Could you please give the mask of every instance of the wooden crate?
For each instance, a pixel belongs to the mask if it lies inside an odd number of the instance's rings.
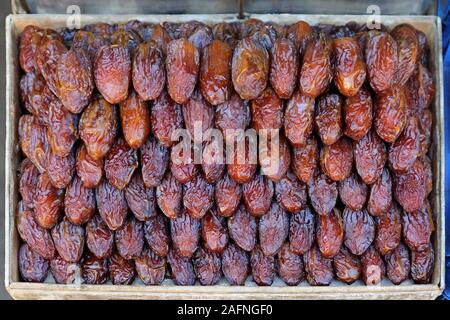
[[[19,154],[19,147],[17,130],[20,108],[18,84],[19,80],[18,43],[19,36],[26,25],[33,24],[42,27],[57,28],[66,26],[67,15],[23,15],[17,14],[6,17],[6,62],[7,66],[6,109],[7,115],[6,136],[5,223],[6,246],[5,251],[5,286],[12,297],[19,299],[199,299],[433,299],[440,295],[444,288],[445,280],[444,213],[444,161],[443,70],[441,41],[441,23],[439,17],[429,16],[381,16],[381,22],[389,27],[402,23],[410,23],[427,35],[431,51],[431,68],[436,80],[436,97],[431,109],[433,113],[433,128],[431,152],[434,176],[433,189],[431,202],[436,221],[436,231],[433,236],[435,252],[435,269],[430,284],[418,285],[409,280],[396,287],[386,279],[378,286],[365,286],[360,280],[348,286],[335,280],[329,287],[311,287],[305,281],[298,286],[288,287],[278,277],[270,287],[259,287],[248,278],[245,286],[230,286],[222,279],[218,285],[205,287],[199,285],[183,287],[173,285],[172,280],[165,280],[161,286],[144,286],[138,279],[131,286],[95,285],[61,285],[53,283],[30,283],[20,282],[17,259],[20,240],[16,228],[16,221],[18,198],[18,188],[17,173]],[[233,15],[84,15],[80,18],[82,25],[97,22],[119,23],[134,19],[149,22],[200,20],[209,23],[224,21],[236,21]],[[282,23],[292,23],[298,20],[305,20],[311,24],[330,23],[341,25],[351,21],[366,23],[368,16],[342,15],[301,15],[279,14],[277,15],[252,15],[251,17]]]

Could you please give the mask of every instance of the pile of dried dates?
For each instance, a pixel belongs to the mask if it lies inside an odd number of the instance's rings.
[[[242,285],[251,278],[257,285],[271,285],[276,276],[290,286],[306,281],[311,285],[329,285],[334,279],[350,284],[359,279],[368,285],[376,285],[385,278],[397,285],[410,278],[416,283],[428,283],[434,270],[434,253],[431,241],[435,218],[429,200],[433,185],[432,168],[429,156],[433,115],[429,109],[435,94],[433,75],[429,67],[429,50],[425,34],[408,24],[373,31],[352,22],[344,26],[322,25],[311,26],[302,20],[289,26],[251,19],[240,22],[207,25],[198,21],[152,24],[136,21],[115,25],[100,23],[88,25],[79,30],[52,30],[27,25],[20,37],[19,60],[23,73],[19,85],[23,113],[18,124],[18,134],[23,158],[18,169],[20,200],[16,220],[22,243],[19,252],[19,269],[23,281],[40,282],[53,280],[58,283],[130,284],[139,278],[145,285],[156,285],[169,278],[177,285],[215,285],[223,276],[230,285]]]

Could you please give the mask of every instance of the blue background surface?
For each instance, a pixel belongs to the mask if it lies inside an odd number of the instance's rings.
[[[450,0],[440,0],[438,3],[438,15],[442,18],[443,38],[444,70],[444,89],[445,93],[444,114],[445,145],[445,165],[446,169],[445,178],[445,182],[446,208],[450,208],[450,197],[449,195],[450,187],[450,113],[447,109],[450,102],[450,51],[449,47],[450,37]],[[446,257],[447,255],[446,264],[446,288],[443,295],[445,299],[450,299],[450,209],[445,211],[446,217]]]

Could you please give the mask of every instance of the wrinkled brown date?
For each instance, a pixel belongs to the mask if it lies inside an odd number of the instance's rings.
[[[350,176],[353,165],[353,150],[351,140],[345,137],[342,137],[336,142],[330,145],[326,145],[321,149],[320,158],[321,167],[323,172],[330,178],[334,181],[342,181]]]
[[[425,199],[427,195],[426,170],[424,163],[419,159],[417,159],[406,173],[395,173],[393,181],[393,193],[395,198],[406,212],[413,212],[422,208]]]
[[[46,170],[46,156],[49,150],[49,146],[47,137],[46,132],[46,127],[40,123],[36,117],[31,115],[26,114],[20,117],[19,122],[18,129],[19,141],[22,152],[27,156],[36,167],[40,173],[44,173]]]
[[[355,172],[347,178],[342,181],[340,181],[338,186],[339,196],[344,205],[349,208],[353,210],[361,210],[364,206],[366,202],[368,191],[368,187],[364,184],[359,176]]]
[[[81,226],[72,224],[67,218],[65,218],[53,228],[51,232],[55,247],[60,257],[62,257],[65,261],[70,262],[77,262],[80,260],[83,253],[85,241],[85,229]]]
[[[343,246],[338,253],[338,254],[334,256],[333,261],[333,265],[336,276],[339,280],[344,282],[350,284],[354,282],[360,278],[361,274],[361,263],[359,257],[355,255],[350,252]]]
[[[202,220],[202,234],[203,244],[205,248],[209,251],[218,253],[222,253],[225,249],[228,243],[228,230],[227,226],[226,219],[218,215],[218,213],[215,209],[211,209],[204,217]]]
[[[398,50],[398,63],[395,75],[395,80],[397,84],[403,85],[406,83],[414,71],[416,67],[418,61],[420,57],[420,49],[418,40],[418,36],[416,32],[415,28],[408,24],[400,24],[395,27],[390,33],[396,42]]]
[[[319,173],[310,180],[308,184],[308,192],[311,204],[316,212],[320,215],[325,215],[331,212],[334,207],[335,206],[338,194],[337,183],[328,178],[325,174]]]
[[[40,175],[38,181],[34,201],[34,211],[36,220],[38,224],[42,227],[46,229],[51,229],[57,223],[63,212],[64,190],[55,188],[52,184],[50,179],[46,173]]]
[[[81,144],[78,149],[76,153],[76,168],[77,174],[80,178],[83,183],[84,187],[89,188],[95,188],[102,181],[103,177],[103,170],[104,164],[103,159],[95,160],[88,154],[86,146],[83,144]]]
[[[312,137],[307,140],[305,147],[294,147],[293,150],[291,165],[291,169],[298,179],[304,183],[308,183],[312,178],[318,168],[319,162],[319,148],[318,143],[315,137]]]
[[[199,70],[200,56],[199,52],[195,46],[185,38],[180,38],[169,42],[167,46],[166,68],[167,74],[167,89],[170,96],[176,103],[181,104],[185,103],[189,98],[194,90],[197,80]]]
[[[385,167],[382,172],[380,177],[370,186],[369,199],[368,197],[367,208],[368,212],[373,216],[382,216],[386,214],[390,209],[392,205],[392,181],[390,173]]]
[[[67,156],[57,156],[50,150],[47,154],[47,159],[46,164],[47,174],[51,181],[54,187],[62,189],[66,188],[72,180],[75,173],[75,155],[72,150]]]
[[[293,253],[298,254],[303,254],[307,252],[311,247],[314,242],[315,236],[315,221],[314,214],[310,208],[306,207],[305,209],[291,215],[290,220],[289,231],[289,235],[290,249]]]
[[[400,215],[400,209],[396,203],[394,202],[389,210],[376,218],[375,220],[377,225],[376,231],[376,235],[374,241],[375,247],[380,254],[384,255],[388,253],[397,247],[400,242],[402,227]]]
[[[86,243],[88,248],[92,254],[99,258],[107,258],[112,254],[114,246],[114,232],[109,229],[107,225],[103,220],[100,215],[97,214],[89,220],[86,226]]]
[[[82,182],[80,178],[75,177],[67,188],[66,191],[64,200],[65,214],[68,220],[72,223],[78,225],[82,225],[89,221],[95,213],[96,206],[94,189],[90,189],[85,187]]]
[[[194,254],[192,260],[193,265],[195,274],[201,285],[213,285],[217,283],[220,279],[222,274],[221,267],[221,255],[217,253],[210,252],[200,247]]]
[[[313,286],[328,286],[334,278],[334,273],[332,263],[332,259],[329,259],[322,256],[319,249],[318,249],[317,245],[313,245],[303,256],[303,258],[306,274],[306,278],[309,284]]]
[[[343,212],[343,222],[345,235],[344,236],[344,245],[348,248],[350,252],[356,255],[360,255],[364,253],[374,240],[376,228],[375,223],[373,219],[368,213],[366,209],[355,211],[345,208]]]
[[[386,273],[388,278],[396,285],[400,284],[404,281],[409,277],[411,265],[410,260],[409,251],[407,247],[401,242],[396,248],[389,253],[385,255],[386,269]]]
[[[366,79],[366,66],[363,58],[361,54],[361,50],[357,39],[349,37],[334,38],[333,44],[335,65],[335,71],[334,82],[340,93],[348,97],[356,95]]]
[[[385,276],[385,264],[380,255],[374,247],[370,246],[361,256],[361,263],[362,279],[366,285],[378,285]]]
[[[71,284],[78,280],[81,276],[81,266],[77,263],[70,263],[65,261],[65,260],[58,256],[50,261],[50,270],[54,279],[55,279],[56,283],[63,284]]]
[[[268,51],[262,44],[251,37],[246,37],[239,41],[234,51],[232,61],[232,79],[234,88],[239,95],[243,99],[249,100],[257,98],[265,88],[267,83],[269,73],[270,59]]]
[[[19,62],[22,69],[26,72],[31,72],[37,69],[36,60],[36,54],[37,50],[42,38],[43,34],[43,29],[33,25],[29,25],[24,28],[20,37],[19,50]]]
[[[252,121],[251,125],[259,134],[262,129],[280,129],[283,124],[283,104],[282,100],[278,97],[270,86],[267,86],[257,98],[251,101],[251,108],[252,116],[251,114]]]
[[[390,167],[393,171],[398,172],[405,172],[412,166],[414,162],[417,158],[421,150],[421,132],[419,120],[415,115],[411,115],[406,122],[405,127],[402,132],[398,138],[394,143],[390,145],[389,150],[389,156],[388,158]]]
[[[89,284],[103,284],[107,282],[108,278],[108,259],[101,259],[96,257],[92,253],[88,252],[84,257],[82,263],[82,276],[84,283]]]
[[[416,251],[421,251],[426,250],[427,246],[430,241],[431,234],[435,229],[433,221],[431,214],[431,207],[428,201],[426,201],[421,209],[409,213],[404,211],[403,211],[401,216],[402,224],[402,231],[403,239],[405,243],[411,250]]]
[[[161,284],[164,279],[166,271],[166,258],[158,256],[157,254],[147,247],[144,248],[140,256],[134,259],[136,273],[145,285],[154,285]]]
[[[273,185],[272,181],[268,180],[265,176],[260,175],[256,175],[247,183],[243,184],[242,188],[243,200],[246,208],[249,213],[256,217],[260,217],[264,215],[268,210],[271,204],[274,192]]]
[[[378,135],[385,141],[392,144],[399,136],[405,125],[408,105],[407,107],[406,95],[404,87],[394,86],[387,89],[381,93],[378,93],[375,100],[375,104],[374,127]]]
[[[190,258],[196,250],[198,246],[200,236],[201,228],[201,224],[199,219],[192,218],[184,208],[183,208],[176,218],[170,220],[170,226],[173,248],[177,254],[183,257]]]
[[[398,63],[398,47],[396,42],[392,36],[385,32],[373,31],[368,32],[368,39],[366,43],[366,48],[365,52],[368,77],[372,89],[376,92],[381,92],[390,88],[394,82],[396,72]]]
[[[202,175],[196,175],[198,176],[191,181],[186,183],[183,187],[183,204],[187,211],[193,218],[197,219],[201,219],[206,213],[214,204],[214,185],[209,183],[204,179]]]
[[[309,41],[304,51],[302,65],[300,70],[299,83],[299,88],[302,93],[311,97],[315,98],[325,91],[327,89],[333,78],[332,49],[332,44],[329,38],[321,32],[316,38]]]
[[[434,269],[434,251],[431,242],[426,249],[422,251],[411,251],[411,276],[415,283],[429,283]]]
[[[281,180],[275,183],[275,196],[276,200],[281,207],[285,210],[289,212],[294,213],[306,208],[307,200],[307,196],[306,185],[298,180],[296,176],[290,171]]]
[[[133,260],[126,260],[116,252],[109,257],[108,262],[109,277],[114,285],[128,285],[132,283],[134,279],[135,275],[135,269]]]
[[[387,158],[386,148],[384,143],[375,132],[371,131],[360,140],[354,143],[354,156],[356,169],[363,182],[367,184],[372,184],[379,178],[383,171],[383,168]]]
[[[314,114],[315,108],[314,99],[308,96],[302,94],[298,91],[296,91],[287,103],[284,118],[284,130],[287,137],[293,146],[298,147],[305,147],[309,138],[313,131],[314,125]]]
[[[47,276],[49,268],[49,262],[42,257],[31,249],[27,244],[23,244],[19,250],[19,271],[22,279],[27,282],[44,282]]]
[[[109,151],[114,143],[118,132],[118,112],[116,106],[110,104],[104,99],[100,97],[96,97],[84,111],[80,119],[79,126],[79,134],[85,145],[88,153],[90,157],[95,160],[99,160],[105,156]]]
[[[166,82],[166,71],[162,52],[155,41],[150,41],[139,44],[134,54],[132,64],[132,78],[133,86],[138,94],[144,101],[153,100],[159,97],[165,86]]]
[[[343,133],[342,128],[342,110],[343,101],[342,97],[336,94],[328,94],[321,97],[318,101],[317,106],[315,110],[315,120],[316,130],[320,138],[325,145],[330,145],[334,143],[339,140]]]
[[[266,214],[260,218],[259,223],[259,241],[262,252],[267,256],[271,256],[276,254],[279,250],[285,241],[288,236],[289,232],[289,217],[285,210],[280,207],[276,202],[273,202],[270,208]]]
[[[168,254],[169,250],[170,237],[168,227],[168,223],[166,217],[159,213],[157,215],[151,218],[145,222],[144,227],[144,235],[147,243],[150,249],[159,256],[164,257]]]
[[[150,126],[151,122],[150,117],[150,110],[146,102],[142,100],[134,91],[131,91],[127,98],[120,103],[120,116],[123,135],[128,145],[132,148],[136,149],[141,147],[147,139],[150,133]]]
[[[144,238],[143,223],[139,221],[133,217],[130,217],[120,228],[115,231],[115,242],[118,253],[124,258],[128,260],[138,257],[141,253],[143,248],[144,242]]]
[[[181,129],[183,126],[183,116],[181,106],[173,101],[172,100],[167,92],[163,91],[160,95],[154,102],[151,109],[151,126],[153,134],[162,146],[167,147],[171,147],[175,142],[172,137],[177,129]]]
[[[291,286],[295,286],[304,280],[304,267],[303,263],[302,256],[296,254],[291,251],[287,241],[281,248],[277,255],[276,266],[277,271],[279,276],[287,285]]]
[[[130,147],[123,138],[119,138],[116,142],[112,147],[109,152],[105,158],[105,163],[104,167],[105,171],[105,175],[109,182],[115,187],[120,190],[123,190],[129,183],[131,179],[134,172],[139,165],[138,161],[138,157],[137,150],[130,148]]]
[[[229,243],[222,255],[222,271],[226,279],[230,285],[244,285],[246,279],[248,275],[250,270],[248,253],[233,243]]]
[[[344,228],[341,213],[338,208],[334,208],[329,214],[325,215],[321,215],[318,217],[316,231],[316,242],[319,249],[322,255],[326,258],[332,258],[336,256],[339,252],[341,248],[343,242],[344,236]]]
[[[94,78],[96,86],[99,91],[105,99],[107,101],[112,104],[116,104],[122,101],[127,97],[129,86],[131,79],[131,59],[130,54],[127,48],[123,46],[115,44],[116,45],[106,45],[99,48],[96,54],[94,64]]]
[[[140,149],[140,160],[142,175],[142,179],[144,184],[147,188],[156,187],[161,184],[168,166],[169,162],[169,150],[161,144],[151,135]]]
[[[259,245],[257,245],[252,251],[250,257],[251,272],[252,274],[253,280],[257,285],[262,286],[270,286],[273,282],[275,275],[275,260],[274,256],[268,255],[270,256],[265,256]]]
[[[291,40],[284,38],[278,38],[273,45],[271,55],[271,62],[269,78],[272,86],[277,95],[282,99],[288,99],[291,97],[296,85],[299,67],[299,59],[298,50],[295,44]]]
[[[66,109],[71,112],[76,114],[81,112],[89,103],[89,101],[94,89],[94,81],[91,60],[89,59],[88,52],[82,49],[72,49],[62,54],[61,54],[57,63],[56,72],[56,76],[58,97]]]
[[[19,190],[22,200],[24,207],[32,209],[34,206],[34,199],[37,185],[39,177],[39,171],[29,158],[25,158],[20,164],[19,175]]]
[[[174,283],[178,285],[193,285],[196,278],[193,265],[191,259],[184,257],[178,255],[175,250],[170,250],[169,254],[167,259],[170,265]]]
[[[23,241],[25,241],[31,249],[37,253],[45,259],[50,259],[54,258],[55,254],[55,248],[53,240],[49,231],[43,228],[39,225],[35,219],[33,211],[23,208],[19,207],[19,211],[17,221],[17,226],[19,234]]]
[[[156,197],[158,206],[161,210],[168,218],[173,219],[177,217],[180,212],[181,208],[181,203],[183,195],[183,188],[181,184],[177,181],[170,171],[166,173],[166,174],[163,180],[156,190]]]
[[[240,202],[242,195],[242,190],[241,185],[236,182],[226,173],[223,178],[218,181],[215,185],[215,201],[219,215],[223,217],[229,217],[233,215],[237,208]]]
[[[116,188],[105,179],[96,189],[96,197],[97,207],[100,215],[105,222],[111,230],[116,230],[121,227],[124,223],[128,212],[128,206],[125,197],[124,191]]]
[[[250,252],[254,247],[257,241],[257,222],[256,218],[249,213],[247,211],[243,205],[241,205],[234,214],[233,216],[228,219],[228,231],[231,239],[233,239],[237,246],[238,246],[244,250]]]
[[[373,104],[371,96],[369,92],[365,89],[360,89],[356,94],[350,97],[346,98],[343,108],[345,128],[344,129],[344,134],[354,140],[359,140],[363,138],[369,131],[371,127],[372,123],[373,115]]]
[[[128,206],[133,213],[136,218],[140,221],[146,221],[155,216],[156,214],[156,206],[155,189],[145,187],[142,177],[139,171],[135,173],[130,182],[125,190],[125,197],[127,201]]]
[[[233,52],[232,48],[225,42],[216,39],[212,41],[210,45],[206,47],[203,51],[201,59],[199,79],[199,84],[201,92],[206,100],[213,105],[217,105],[226,102],[230,97],[232,93],[231,68],[231,63]]]

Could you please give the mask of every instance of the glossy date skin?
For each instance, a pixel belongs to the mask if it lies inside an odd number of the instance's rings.
[[[398,62],[398,47],[396,41],[392,36],[385,32],[372,31],[368,33],[368,40],[367,40],[365,53],[369,83],[375,92],[381,92],[388,89],[393,85]]]
[[[215,201],[219,215],[223,217],[228,217],[232,216],[238,207],[242,196],[242,190],[241,185],[236,182],[226,173],[223,178],[218,181],[215,185]]]
[[[112,253],[114,248],[114,232],[110,230],[107,224],[103,220],[100,215],[96,214],[89,220],[86,226],[86,243],[87,247],[91,253],[95,256],[100,259],[109,257]]]
[[[294,147],[292,155],[291,168],[293,172],[297,177],[297,178],[304,183],[308,183],[312,178],[314,174],[318,168],[319,162],[319,148],[318,143],[315,137],[312,137],[307,140],[305,147]]]
[[[34,207],[34,203],[33,203],[36,191],[36,188],[39,176],[39,170],[34,165],[30,159],[26,158],[20,163],[19,176],[19,191],[22,198],[23,206],[31,209]]]
[[[27,244],[23,244],[19,250],[19,259],[18,263],[19,270],[22,280],[29,282],[43,282],[47,277],[48,272],[49,268],[49,262],[42,257],[31,249]]]
[[[316,242],[321,253],[325,258],[332,258],[336,256],[341,248],[343,242],[344,236],[344,228],[341,213],[338,209],[334,208],[329,214],[325,215],[321,215],[318,217],[316,229]]]
[[[216,39],[211,42],[211,44],[204,49],[201,58],[199,80],[200,91],[204,97],[210,104],[215,106],[225,102],[229,99],[232,93],[231,66],[233,51],[229,44],[225,42]]]
[[[390,33],[396,42],[398,49],[398,64],[395,76],[395,81],[401,85],[405,84],[411,76],[415,69],[418,61],[420,57],[420,49],[418,35],[415,28],[408,24],[400,24],[395,27]]]
[[[354,156],[356,168],[357,171],[364,183],[371,184],[375,182],[382,173],[384,165],[387,159],[387,154],[385,145],[375,132],[371,131],[364,137],[353,145],[354,151]]]
[[[125,190],[125,197],[127,201],[128,205],[130,209],[133,213],[136,218],[140,221],[146,221],[153,217],[157,214],[156,207],[155,188],[147,188],[144,184],[142,177],[138,170],[133,176],[130,182]]]
[[[308,96],[302,94],[298,91],[296,91],[287,103],[284,116],[284,130],[287,137],[293,146],[298,147],[304,147],[307,143],[307,141],[313,131],[314,125],[314,112],[315,108],[314,99]]]
[[[336,142],[330,145],[326,145],[321,149],[320,158],[321,167],[323,172],[330,178],[334,181],[342,181],[350,176],[353,164],[353,150],[351,141],[347,137],[342,137]]]
[[[339,38],[333,40],[333,45],[335,64],[335,73],[334,82],[339,91],[345,96],[350,97],[356,95],[366,79],[366,66],[362,56],[358,41],[354,38],[346,37]]]
[[[285,210],[280,207],[276,202],[273,202],[271,206],[266,214],[260,218],[258,227],[259,231],[259,242],[261,249],[265,256],[273,256],[278,252],[282,245],[288,237],[289,229],[289,217]]]
[[[320,215],[325,215],[331,212],[334,207],[335,206],[338,194],[337,183],[328,178],[325,174],[319,173],[310,180],[308,184],[308,192],[311,204],[315,211]]]
[[[128,206],[126,200],[124,191],[116,188],[105,179],[96,189],[96,195],[97,207],[100,215],[105,222],[111,230],[116,230],[121,227],[124,223],[127,215],[128,210]]]
[[[227,247],[222,255],[222,271],[226,279],[230,285],[243,285],[249,273],[250,269],[250,260],[247,252],[243,250],[233,243],[230,243]]]
[[[84,228],[78,225],[71,224],[69,220],[65,218],[58,224],[53,228],[51,232],[53,240],[54,241],[56,250],[61,257],[67,262],[74,263],[80,261],[81,257],[83,253],[85,241],[85,232]]]
[[[293,94],[296,84],[298,75],[299,63],[299,59],[298,50],[294,43],[290,40],[285,38],[278,38],[274,43],[271,54],[271,62],[269,78],[271,85],[278,96],[282,99],[289,99]]]
[[[327,89],[333,78],[332,50],[332,44],[329,38],[325,34],[321,33],[316,38],[309,41],[307,46],[306,46],[300,71],[299,82],[299,88],[302,93],[311,97],[315,98],[321,94]]]
[[[319,98],[315,111],[315,122],[316,130],[320,138],[325,145],[330,145],[334,143],[339,140],[343,133],[342,128],[342,109],[343,101],[342,97],[336,94],[328,94]]]
[[[167,258],[158,256],[154,251],[145,246],[140,256],[134,259],[135,269],[137,274],[142,281],[146,285],[156,285],[161,284],[164,279],[166,271],[167,265]]]
[[[49,147],[45,126],[41,124],[35,116],[29,115],[22,115],[19,120],[19,125],[18,129],[19,141],[22,152],[26,155],[41,173],[46,172],[46,154],[48,153]]]
[[[142,180],[147,188],[156,187],[161,184],[165,173],[168,167],[169,161],[169,150],[158,142],[153,136],[150,136],[144,144],[140,149],[140,160],[142,176]]]
[[[303,261],[301,256],[294,253],[290,250],[288,241],[281,248],[277,255],[276,265],[276,269],[279,276],[287,285],[291,286],[295,286],[304,280],[305,275]]]
[[[285,210],[291,213],[294,213],[306,208],[307,202],[307,194],[306,185],[298,180],[296,176],[292,172],[288,171],[286,175],[279,181],[275,183],[275,198],[279,205]]]
[[[79,114],[88,105],[94,89],[94,80],[91,61],[89,58],[88,52],[82,49],[73,49],[62,54],[59,58],[56,69],[56,76],[58,88],[58,97],[66,109],[72,113]]]
[[[130,147],[134,149],[140,148],[145,142],[150,134],[150,109],[146,102],[142,100],[133,90],[120,105],[120,116],[123,135],[125,140]]]
[[[328,286],[334,278],[334,273],[332,265],[332,259],[328,259],[322,256],[317,246],[313,245],[303,256],[303,258],[306,274],[306,278],[309,284],[313,286]]]
[[[95,213],[96,206],[94,189],[90,189],[85,187],[79,177],[75,177],[70,184],[66,190],[64,201],[65,210],[65,214],[68,220],[72,223],[78,225],[82,225],[89,221]]]
[[[241,205],[237,210],[233,216],[228,219],[228,230],[230,237],[236,244],[238,246],[244,250],[250,252],[254,247],[257,241],[257,222],[256,218],[249,214],[243,205]]]
[[[42,228],[49,229],[53,228],[55,226],[62,214],[63,208],[64,194],[64,190],[55,188],[52,184],[50,179],[47,174],[41,174],[38,180],[36,192],[34,200],[34,208],[35,218],[37,222]]]
[[[132,62],[132,78],[133,86],[135,90],[143,101],[153,100],[159,97],[159,96],[164,89],[166,82],[166,72],[163,54],[155,41],[150,41],[139,44],[134,54]]]
[[[350,252],[344,247],[342,247],[337,255],[333,259],[333,267],[336,274],[336,278],[345,283],[350,284],[354,282],[360,278],[361,274],[361,263],[359,257],[355,255]]]
[[[380,177],[370,186],[369,199],[368,197],[367,208],[368,212],[373,216],[382,216],[386,214],[390,209],[393,203],[392,196],[392,180],[390,172],[385,167],[382,172]]]
[[[163,91],[160,95],[154,102],[151,109],[151,126],[153,134],[161,145],[165,147],[171,147],[174,143],[172,137],[175,131],[183,127],[183,116],[181,106],[173,101],[170,97],[167,91]]]
[[[234,51],[232,62],[232,80],[235,89],[242,99],[249,100],[257,98],[265,88],[267,83],[269,73],[270,59],[268,51],[260,42],[256,41],[250,36],[239,41]]]
[[[106,155],[114,144],[118,130],[118,112],[116,106],[110,104],[104,99],[100,97],[96,97],[84,111],[80,119],[79,126],[79,134],[85,145],[88,153],[94,160],[99,160]]]
[[[347,208],[343,212],[343,222],[345,235],[344,238],[344,245],[348,248],[350,252],[356,255],[362,255],[369,247],[373,241],[375,237],[375,233],[376,229],[375,223],[373,219],[368,213],[365,209],[357,211],[351,210]]]
[[[375,102],[374,127],[378,135],[385,141],[389,143],[392,143],[396,141],[403,129],[405,125],[407,113],[407,107],[405,87],[394,86],[387,89],[381,93],[377,94]]]
[[[339,196],[344,205],[349,208],[353,210],[361,210],[364,206],[366,202],[368,191],[368,187],[363,183],[361,179],[356,173],[352,173],[350,176],[342,181],[340,181],[338,186]]]
[[[176,40],[172,40],[167,47],[166,67],[167,77],[167,89],[169,94],[173,101],[179,104],[185,103],[189,98],[194,90],[197,80],[199,70],[200,56],[199,52],[196,47],[185,38],[181,38]]]
[[[362,88],[354,95],[346,99],[343,106],[344,122],[345,125],[344,130],[344,134],[352,139],[357,141],[363,138],[367,134],[371,127],[373,118],[373,104],[370,92]]]
[[[102,180],[104,175],[103,170],[104,164],[103,159],[95,160],[88,154],[86,146],[82,143],[77,150],[76,155],[76,170],[77,174],[80,178],[83,183],[84,187],[89,188],[93,188],[97,187]]]
[[[117,189],[122,190],[128,185],[131,179],[134,172],[139,165],[138,160],[137,150],[130,148],[130,147],[123,138],[119,138],[113,146],[105,158],[105,162],[104,167],[105,171],[105,175],[109,182]]]
[[[29,25],[24,28],[20,37],[19,48],[19,62],[21,67],[23,71],[27,72],[31,72],[37,69],[36,60],[36,52],[43,35],[43,30],[39,27],[33,25]]]
[[[127,97],[129,86],[131,79],[131,59],[129,49],[119,44],[114,44],[101,47],[96,54],[94,64],[94,78],[96,86],[99,91],[105,99],[107,101],[112,104],[116,104],[122,101]]]

